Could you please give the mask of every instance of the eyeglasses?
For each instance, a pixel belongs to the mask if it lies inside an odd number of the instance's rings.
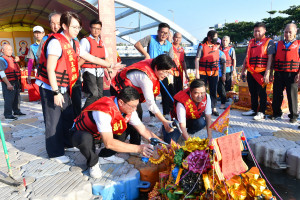
[[[102,29],[101,28],[91,27],[92,30],[101,31]]]
[[[161,31],[159,32],[163,35],[168,35],[169,33],[170,32],[165,32]]]
[[[82,27],[79,26],[79,27],[74,26],[70,26],[71,28],[76,29],[79,31],[82,30]]]
[[[129,106],[132,110],[134,110],[138,107],[136,106],[135,106],[129,105],[129,104],[124,102],[125,104]]]

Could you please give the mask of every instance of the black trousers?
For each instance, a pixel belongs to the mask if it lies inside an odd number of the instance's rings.
[[[83,93],[84,91],[87,95],[87,98],[84,106],[83,109],[85,108],[89,105],[93,103],[99,99],[103,97],[103,77],[98,77],[88,72],[84,72],[83,75]]]
[[[282,112],[281,107],[283,99],[283,92],[286,87],[287,99],[288,97],[288,103],[290,114],[290,118],[293,119],[297,119],[299,115],[298,114],[298,83],[294,82],[295,77],[297,74],[297,72],[280,72],[276,71],[274,75],[273,92],[273,101],[272,105],[273,113],[274,116],[281,116]]]
[[[79,78],[73,87],[72,90],[72,96],[71,98],[73,107],[74,117],[76,118],[81,112],[81,106],[82,92],[82,88],[81,81]]]
[[[166,90],[167,89],[169,93],[172,97],[173,99],[174,93],[173,84],[169,84],[168,82],[168,78],[166,78],[162,81],[163,85],[164,83],[165,89],[161,84],[160,89],[162,99],[163,115],[171,114],[170,113],[170,112],[173,107],[173,102],[169,96]]]
[[[225,84],[222,80],[221,77],[219,77],[217,89],[218,94],[221,100],[221,104],[225,104],[226,102],[226,92],[231,91],[231,83],[232,81],[231,76],[231,72],[227,73],[226,72],[226,77]]]
[[[12,111],[14,111],[14,113],[16,113],[20,112],[20,82],[17,80],[13,81],[10,81],[11,85],[14,86],[14,90],[8,90],[7,87],[6,83],[2,82],[2,87],[4,102],[4,116],[7,117],[12,115]]]
[[[209,90],[211,99],[211,106],[212,108],[216,108],[217,100],[217,90],[218,78],[219,78],[218,76],[214,76],[200,75],[200,79],[203,80],[206,85],[207,85],[208,82],[209,86]]]
[[[227,92],[231,91],[232,81],[232,72],[230,72],[226,73],[225,90]]]
[[[39,87],[40,93],[43,112],[45,125],[46,150],[48,155],[50,158],[55,157],[64,156],[64,147],[72,147],[71,142],[69,131],[73,124],[74,115],[73,111],[73,107],[71,103],[71,99],[68,93],[63,94],[64,99],[65,103],[63,103],[63,108],[58,106],[54,105],[54,97],[52,91]]]
[[[174,87],[173,92],[173,96],[179,92],[179,91],[183,90],[183,85],[182,80],[180,76],[174,76],[174,85],[173,89]]]
[[[247,71],[247,79],[249,90],[251,97],[251,109],[256,112],[261,112],[265,114],[266,107],[267,103],[267,100],[266,87],[262,88],[262,87],[254,78],[249,71],[248,73]],[[263,77],[265,72],[264,72],[263,72],[260,73]],[[260,99],[260,100],[259,104],[258,104],[258,96]],[[258,105],[259,105],[260,105],[259,110],[258,109]]]

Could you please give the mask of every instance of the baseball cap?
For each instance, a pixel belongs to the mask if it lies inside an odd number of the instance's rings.
[[[35,26],[34,28],[33,26],[33,32],[44,32],[44,31],[43,27],[39,26]]]

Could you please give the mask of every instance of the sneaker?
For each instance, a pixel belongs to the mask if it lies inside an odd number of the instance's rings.
[[[123,163],[126,161],[122,158],[118,157],[114,155],[113,156],[107,157],[99,157],[99,164],[106,164],[111,163],[118,164]]]
[[[15,112],[14,115],[17,115],[22,116],[27,115],[21,112]]]
[[[290,121],[289,119],[290,123],[296,123],[297,121],[297,119],[290,119]]]
[[[271,120],[278,120],[282,119],[282,116],[278,115],[273,115],[269,117]]]
[[[71,148],[65,148],[65,151],[70,152],[79,152],[80,151],[77,147],[73,147]]]
[[[102,171],[101,171],[98,163],[94,166],[89,168],[89,173],[92,178],[97,178],[95,179],[100,178],[102,177]]]
[[[265,115],[263,113],[259,112],[258,111],[257,115],[255,115],[253,119],[256,120],[260,120],[265,119]]]
[[[242,115],[244,116],[255,116],[256,115],[255,111],[251,110],[250,110],[246,112],[243,112]]]
[[[218,111],[212,111],[212,115],[216,116],[220,116],[219,115]]]
[[[8,116],[6,116],[5,119],[10,120],[17,120],[18,118],[12,115]]]
[[[50,158],[50,160],[52,160],[56,162],[64,164],[70,162],[70,160],[68,156],[60,156],[58,157]]]

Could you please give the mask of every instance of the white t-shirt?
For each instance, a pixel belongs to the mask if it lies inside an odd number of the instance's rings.
[[[98,131],[103,133],[104,132],[112,132],[111,120],[112,120],[111,116],[109,114],[99,111],[92,111],[92,113],[93,119],[94,119],[97,126]],[[133,125],[133,126],[142,124],[142,123],[136,111],[135,111],[131,114],[131,118],[129,120],[129,124]],[[114,100],[118,108],[117,99],[116,97],[115,100]]]
[[[177,117],[179,122],[180,123],[186,123],[186,110],[183,104],[179,102],[178,102],[176,106]],[[212,114],[211,103],[211,99],[209,94],[206,94],[207,98],[207,99],[206,107],[204,112],[207,116],[208,115]]]
[[[146,105],[149,111],[150,111],[154,114],[160,111],[159,110],[159,109],[155,102],[153,90],[153,84],[149,77],[143,72],[136,70],[135,71],[129,72],[126,76],[131,82],[134,86],[141,88],[142,91],[146,102]]]
[[[104,69],[102,68],[82,68],[82,74],[87,71],[88,72],[92,74],[97,77],[103,77],[104,75]],[[85,51],[90,53],[91,46],[88,40],[89,39],[83,38],[80,42],[81,49],[84,49]],[[104,45],[105,53],[105,58],[108,58],[108,52],[105,46]],[[89,36],[90,38],[95,39],[91,34]],[[97,43],[99,43],[100,38],[98,37]]]
[[[60,43],[57,39],[53,38],[55,39],[50,39],[52,40],[48,43],[47,50],[47,56],[50,55],[54,55],[60,57],[61,57],[62,53],[62,48]],[[52,90],[52,87],[49,85],[38,79],[37,79],[35,83],[39,86],[40,86],[45,89]],[[82,50],[80,46],[79,51],[79,56],[83,56],[87,54],[89,52],[86,52],[83,48]],[[67,89],[66,87],[61,87],[61,92],[64,93],[68,90]],[[70,40],[70,43],[73,48],[73,42],[74,41]],[[65,36],[63,32],[59,33],[63,35]]]

